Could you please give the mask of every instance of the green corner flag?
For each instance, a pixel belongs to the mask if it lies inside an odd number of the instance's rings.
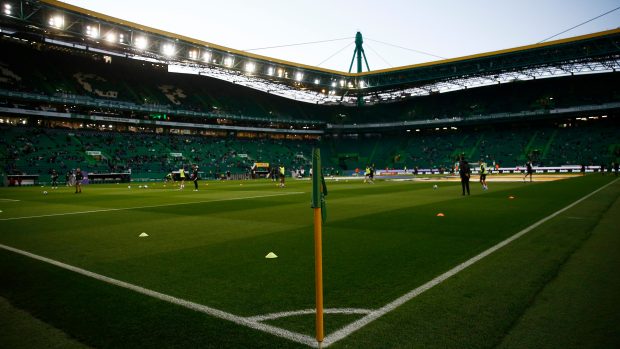
[[[320,149],[316,148],[313,151],[312,164],[313,162],[312,195],[312,201],[311,208],[321,208],[322,222],[326,221],[326,204],[325,197],[327,194],[327,189],[322,171],[321,162]]]

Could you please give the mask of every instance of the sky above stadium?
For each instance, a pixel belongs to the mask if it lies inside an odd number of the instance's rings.
[[[364,46],[370,67],[374,70],[451,58],[538,43],[550,37],[620,6],[619,0],[446,0],[442,1],[394,0],[375,1],[321,0],[212,1],[206,0],[187,0],[179,2],[152,0],[108,0],[104,1],[68,0],[64,2],[115,17],[224,46],[285,60],[347,72],[353,53],[355,32],[361,31],[365,39]],[[601,31],[620,27],[620,9],[553,38],[558,39]],[[319,43],[257,50],[252,49],[311,42],[328,41]]]

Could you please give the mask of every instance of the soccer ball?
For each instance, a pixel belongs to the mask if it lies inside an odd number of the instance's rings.
[[[129,184],[128,189],[131,189],[131,186]]]
[[[147,187],[148,189],[148,185],[144,185],[145,190]]]
[[[142,185],[139,185],[140,190],[142,187]]]
[[[433,189],[438,189],[438,186],[435,184],[433,187]]]
[[[49,193],[47,191],[43,191],[43,194],[46,195]]]

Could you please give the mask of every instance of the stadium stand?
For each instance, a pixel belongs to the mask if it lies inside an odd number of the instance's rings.
[[[162,64],[35,43],[24,44],[1,39],[0,49],[11,54],[0,56],[0,108],[69,113],[71,120],[3,113],[1,123],[2,167],[6,173],[49,173],[53,167],[62,173],[78,167],[96,173],[132,171],[134,178],[163,178],[165,173],[192,163],[199,164],[203,177],[215,178],[228,171],[234,174],[247,174],[253,162],[268,162],[294,169],[309,166],[311,148],[320,144],[329,173],[341,173],[374,164],[378,168],[425,168],[450,169],[458,155],[508,166],[517,166],[531,159],[540,165],[595,164],[618,161],[618,112],[611,109],[604,120],[596,107],[620,103],[620,73],[614,72],[522,81],[407,98],[369,106],[320,105],[298,102],[209,77],[169,73]],[[285,130],[302,127],[321,131],[322,136],[269,133],[253,129],[264,127]],[[182,123],[232,126],[235,130],[197,130]],[[177,126],[131,125],[136,122],[155,120],[181,123]],[[104,116],[113,121],[74,120],[74,115]],[[346,125],[383,124],[388,126],[361,130],[347,129]],[[418,122],[417,126],[389,126],[400,122]],[[346,128],[329,131],[330,124]],[[459,118],[458,128],[449,123]]]

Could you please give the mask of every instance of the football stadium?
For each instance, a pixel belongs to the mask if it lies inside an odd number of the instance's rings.
[[[475,54],[370,70],[368,41],[356,27],[342,50],[348,57],[346,67],[332,69],[269,56],[198,39],[55,0],[1,0],[0,25],[0,348],[620,348],[620,85],[620,31],[618,27],[561,37]],[[591,22],[615,12],[619,7],[583,21]]]

